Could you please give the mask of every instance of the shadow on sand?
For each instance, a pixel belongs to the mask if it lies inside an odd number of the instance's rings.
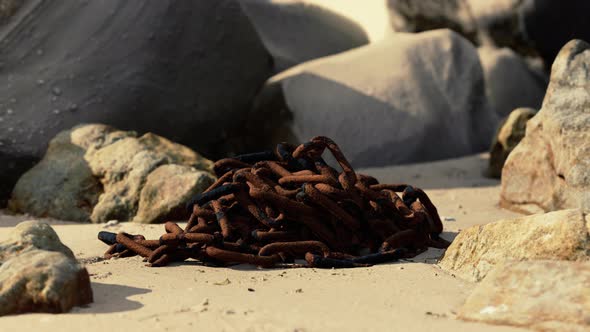
[[[150,289],[102,283],[96,282],[92,282],[91,286],[93,291],[94,302],[85,307],[75,308],[71,313],[88,314],[104,314],[109,313],[130,311],[139,309],[144,306],[139,301],[135,301],[128,299],[131,296],[150,293]]]

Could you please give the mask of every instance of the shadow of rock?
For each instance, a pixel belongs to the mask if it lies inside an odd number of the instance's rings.
[[[89,313],[96,314],[117,313],[122,312],[136,310],[144,306],[138,301],[129,300],[128,298],[135,295],[150,293],[150,289],[119,285],[93,282],[91,285],[93,290],[94,302],[87,307],[75,308],[71,313],[85,314]]]

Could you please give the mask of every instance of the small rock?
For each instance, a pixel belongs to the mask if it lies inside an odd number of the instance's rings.
[[[447,217],[443,217],[443,221],[448,222],[455,222],[456,220],[456,218],[452,217],[445,216]]]
[[[590,220],[579,209],[557,211],[550,213],[497,221],[489,224],[471,227],[462,231],[449,246],[439,264],[445,270],[469,281],[481,281],[494,266],[507,260],[582,260],[590,258],[590,237],[586,219]]]
[[[103,228],[107,228],[116,226],[120,223],[119,222],[118,220],[110,220],[104,224],[103,227]]]
[[[75,258],[71,250],[62,244],[54,230],[47,224],[36,221],[25,221],[15,226],[6,240],[0,243],[0,315],[15,314],[29,312],[51,312],[56,313],[69,311],[72,307],[86,304],[92,302],[92,292],[88,272]]]
[[[518,108],[511,112],[509,116],[500,124],[493,141],[490,152],[489,167],[485,175],[494,178],[500,178],[504,164],[508,156],[525,135],[526,123],[536,114],[536,110],[529,108]]]
[[[458,312],[458,317],[464,320],[523,327],[541,331],[590,331],[590,262],[546,261],[535,261],[507,262],[497,265],[475,289]]]
[[[231,282],[227,277],[226,279],[220,282],[215,282],[213,283],[214,285],[223,286],[231,284]]]

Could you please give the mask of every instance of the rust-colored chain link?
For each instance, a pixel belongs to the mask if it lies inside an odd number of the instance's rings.
[[[157,240],[146,240],[143,236],[120,233],[99,232],[98,238],[110,246],[104,257],[139,255],[145,258],[151,266],[161,266],[191,258],[207,264],[222,266],[238,263],[245,263],[265,267],[283,266],[294,267],[344,268],[366,266],[415,256],[429,247],[445,248],[450,244],[439,237],[443,227],[436,208],[423,190],[404,184],[379,184],[375,178],[355,172],[337,145],[328,137],[315,137],[309,142],[298,146],[282,143],[273,151],[243,155],[216,161],[214,169],[219,179],[201,194],[193,198],[187,207],[191,215],[184,230],[171,221],[165,224],[166,233]],[[329,166],[321,157],[328,148],[342,169],[341,173]],[[302,264],[295,260],[306,260]]]

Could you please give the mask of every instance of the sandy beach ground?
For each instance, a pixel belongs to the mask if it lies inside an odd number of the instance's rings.
[[[524,331],[516,328],[464,322],[455,319],[454,311],[461,305],[475,285],[448,274],[438,268],[435,263],[443,251],[432,249],[412,260],[364,268],[328,270],[314,269],[259,269],[242,265],[229,268],[213,268],[190,262],[159,268],[147,268],[139,257],[104,261],[100,258],[107,247],[95,238],[100,230],[121,231],[144,234],[148,238],[156,238],[164,232],[163,225],[144,225],[123,223],[107,228],[103,225],[70,223],[65,221],[43,219],[52,225],[64,243],[84,262],[91,276],[95,302],[66,314],[27,314],[0,318],[0,331],[172,331],[176,330],[223,331],[507,331]],[[487,162],[486,154],[422,164],[360,170],[359,172],[375,176],[383,183],[409,183],[423,188],[430,196],[442,216],[446,217],[444,238],[451,239],[461,230],[472,225],[482,224],[517,215],[498,207],[499,181],[484,178],[481,174]],[[0,215],[0,241],[20,221],[32,219],[26,216],[13,216],[3,211]]]

